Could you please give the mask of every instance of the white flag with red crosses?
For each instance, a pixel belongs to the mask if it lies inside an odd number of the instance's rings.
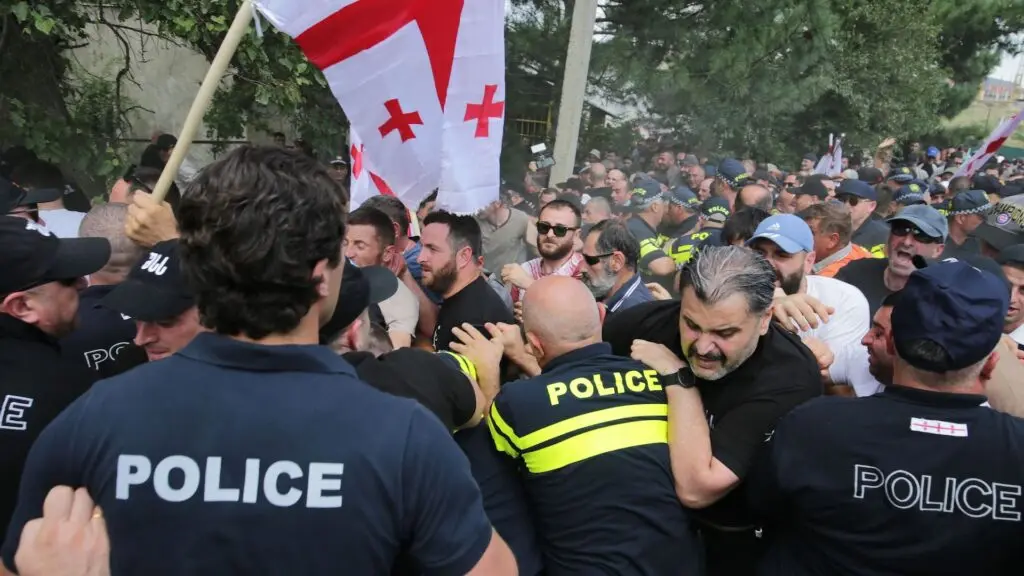
[[[498,198],[500,153],[504,118],[504,0],[256,0],[257,7],[276,27],[294,38],[309,60],[321,69],[352,126],[352,198],[354,206],[376,193],[391,193],[413,209],[437,188],[437,207],[457,213],[474,213]]]

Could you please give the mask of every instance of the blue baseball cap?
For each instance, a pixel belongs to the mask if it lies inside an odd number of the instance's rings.
[[[760,223],[751,239],[746,242],[748,246],[759,239],[766,239],[772,241],[782,250],[790,254],[801,252],[810,252],[814,250],[814,240],[812,231],[806,222],[801,218],[792,214],[781,214],[771,216]]]
[[[742,163],[736,159],[730,158],[726,158],[719,163],[717,174],[721,178],[733,188],[739,188],[742,182],[749,177]]]
[[[845,195],[852,195],[866,200],[877,201],[877,194],[875,188],[866,182],[858,179],[844,179],[836,189],[836,196]]]
[[[1002,335],[1004,318],[1009,307],[1009,292],[1004,282],[992,274],[960,261],[945,261],[914,272],[909,278],[892,313],[892,335],[895,347],[900,357],[916,368],[930,372],[941,373],[966,368],[980,362],[994,350]],[[922,341],[930,341],[945,351],[949,358],[936,362],[914,357],[909,345]]]
[[[988,213],[993,206],[984,191],[978,190],[966,190],[959,193],[949,200],[948,207],[947,216],[964,215],[973,214],[984,215]]]
[[[704,218],[710,222],[723,223],[727,220],[731,213],[728,200],[720,197],[712,197],[705,201],[701,206],[701,213]]]
[[[905,221],[912,224],[926,234],[934,238],[940,238],[944,243],[948,234],[948,223],[946,219],[939,211],[932,207],[927,205],[912,205],[904,208],[896,215],[889,218],[886,222],[890,224],[899,221]]]
[[[916,178],[915,172],[908,167],[904,166],[900,167],[897,167],[891,170],[885,180],[893,180],[901,184],[908,183]]]
[[[629,206],[631,211],[638,212],[645,209],[663,198],[660,184],[656,181],[646,177],[635,184],[630,197]]]
[[[918,204],[925,204],[924,194],[928,192],[928,188],[926,184],[918,181],[912,181],[902,186],[901,186],[893,196],[893,201],[899,204],[906,206]]]
[[[931,158],[936,158],[939,156],[940,152],[938,148],[936,147],[929,147],[926,152],[926,157]]]
[[[667,199],[670,203],[693,210],[699,207],[701,203],[697,196],[688,186],[683,185],[679,185],[672,188],[667,195]]]

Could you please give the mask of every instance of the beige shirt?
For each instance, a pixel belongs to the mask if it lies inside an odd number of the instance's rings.
[[[389,298],[379,303],[379,307],[387,325],[388,333],[399,333],[414,335],[419,317],[419,303],[416,297],[404,283],[399,282],[397,292]]]
[[[481,229],[485,270],[498,274],[506,264],[515,263],[522,263],[528,260],[526,239],[527,235],[527,228],[530,224],[530,217],[523,212],[514,208],[510,208],[510,215],[507,221],[498,226],[493,225],[484,219],[477,219]]]

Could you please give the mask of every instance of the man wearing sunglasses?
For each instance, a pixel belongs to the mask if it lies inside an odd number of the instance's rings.
[[[888,258],[863,259],[851,262],[842,268],[835,277],[860,289],[868,301],[871,316],[876,312],[885,296],[903,288],[908,278],[916,269],[912,259],[918,255],[927,258],[936,258],[942,253],[948,233],[947,221],[935,208],[925,205],[913,205],[905,208],[898,214],[888,219],[890,230],[887,246]]]
[[[640,245],[624,224],[613,220],[604,220],[591,227],[585,236],[582,254],[584,261],[583,281],[598,301],[602,303],[609,315],[642,303],[653,301],[653,296],[637,272]]]
[[[885,258],[885,247],[888,237],[888,230],[885,225],[872,217],[877,207],[877,193],[874,187],[868,183],[857,179],[847,179],[840,184],[836,191],[836,198],[849,207],[853,230],[852,243],[871,252],[872,256],[878,258]]]
[[[537,232],[537,249],[540,257],[521,264],[512,263],[505,265],[501,272],[502,283],[509,286],[513,304],[521,302],[526,290],[538,279],[551,275],[572,277],[578,279],[582,276],[583,257],[573,249],[579,234],[581,219],[580,210],[573,203],[566,200],[555,200],[542,207],[535,225]]]
[[[0,409],[0,538],[2,540],[16,501],[21,472],[30,447],[43,429],[67,406],[90,387],[96,376],[82,364],[62,357],[57,339],[73,331],[76,324],[78,305],[78,290],[86,286],[84,277],[97,271],[107,263],[110,253],[109,242],[101,238],[61,240],[33,222],[23,219],[0,215],[0,324]]]

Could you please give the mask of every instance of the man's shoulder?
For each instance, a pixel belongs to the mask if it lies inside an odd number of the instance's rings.
[[[822,387],[817,361],[808,348],[804,345],[798,336],[773,324],[765,337],[766,343],[760,353],[754,375],[758,382],[757,389],[762,390],[799,392],[800,391],[815,392],[814,396],[820,395]]]
[[[857,274],[876,273],[884,270],[888,263],[888,259],[884,258],[865,258],[851,261],[843,266],[836,275],[836,279],[848,282],[847,278]]]
[[[814,438],[814,442],[821,443],[821,435],[829,435],[834,432],[843,435],[845,431],[843,427],[835,426],[836,422],[848,419],[874,410],[871,402],[865,402],[866,398],[831,396],[818,396],[798,405],[783,417],[777,429],[796,432],[788,438],[801,441],[805,438]],[[813,436],[806,436],[803,432],[813,432]]]
[[[828,305],[835,307],[837,311],[841,309],[849,309],[863,307],[866,311],[868,307],[867,301],[860,290],[851,284],[839,279],[816,275],[807,276],[809,287],[813,285],[813,290],[807,290],[816,298]]]
[[[603,327],[603,339],[612,345],[614,354],[629,355],[633,339],[648,340],[666,345],[671,349],[678,346],[678,326],[681,303],[677,300],[644,302],[618,311],[614,314],[608,316]]]
[[[638,238],[646,238],[654,235],[655,233],[641,220],[637,217],[631,217],[626,223],[627,230],[629,230],[632,234]]]

